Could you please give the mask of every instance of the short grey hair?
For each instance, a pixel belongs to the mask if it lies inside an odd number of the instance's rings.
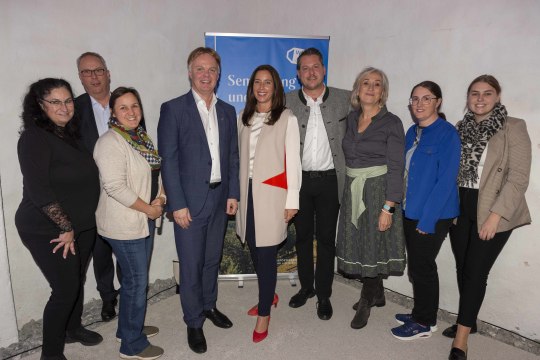
[[[373,73],[376,73],[380,75],[382,79],[382,86],[383,88],[379,104],[381,107],[385,106],[388,97],[389,89],[389,83],[388,79],[386,75],[382,70],[372,67],[366,67],[359,73],[355,80],[351,94],[351,106],[355,109],[360,109],[360,101],[358,96],[358,92],[362,82],[368,76]]]
[[[105,68],[106,69],[107,69],[107,65],[105,59],[99,54],[95,52],[85,52],[78,57],[76,61],[77,67],[77,69],[80,69],[80,63],[83,58],[89,56],[93,56],[99,59]]]

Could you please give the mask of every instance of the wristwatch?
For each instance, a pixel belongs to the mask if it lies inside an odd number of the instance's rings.
[[[395,207],[392,207],[387,204],[384,204],[383,207],[383,209],[387,211],[392,214],[395,212]]]

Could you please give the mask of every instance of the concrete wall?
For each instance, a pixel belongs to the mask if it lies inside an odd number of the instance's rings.
[[[526,196],[534,219],[539,212],[540,178],[539,160],[540,142],[540,109],[537,97],[540,92],[539,42],[540,32],[537,22],[540,11],[540,2],[533,0],[499,0],[472,2],[466,0],[394,1],[341,0],[330,2],[319,0],[285,0],[177,1],[107,0],[83,1],[28,1],[2,0],[0,4],[0,111],[1,171],[7,245],[17,320],[20,325],[41,317],[43,306],[49,294],[48,285],[18,237],[13,221],[14,214],[21,198],[21,176],[16,158],[17,131],[20,125],[21,99],[28,85],[39,78],[50,76],[64,77],[71,82],[77,95],[83,91],[77,77],[75,59],[81,53],[88,50],[100,52],[106,59],[112,75],[112,86],[127,85],[139,88],[143,100],[150,134],[155,137],[160,103],[184,92],[189,88],[185,62],[190,49],[203,44],[203,32],[220,32],[310,35],[330,35],[329,85],[350,89],[355,76],[365,66],[371,65],[385,69],[390,80],[389,110],[401,117],[407,129],[412,123],[406,107],[412,85],[428,78],[439,83],[445,95],[443,109],[452,123],[462,118],[467,84],[479,74],[492,73],[499,79],[503,87],[502,99],[512,116],[526,118],[533,145],[533,166],[530,186]],[[539,284],[540,252],[536,244],[540,227],[537,220],[533,225],[516,230],[492,271],[485,303],[480,314],[481,319],[534,339],[540,338]],[[447,241],[439,256],[442,308],[456,312],[458,299],[452,254]],[[151,272],[151,280],[170,277],[175,250],[171,224],[167,224],[163,235],[157,237]],[[387,287],[408,295],[412,294],[407,276],[386,281]],[[89,270],[86,298],[98,298],[92,272]],[[0,297],[0,319],[9,306]]]
[[[17,341],[18,334],[15,310],[13,300],[11,284],[11,279],[6,244],[3,207],[0,207],[0,284],[2,284],[2,290],[0,293],[0,317],[3,322],[2,331],[0,331],[0,347]],[[0,190],[0,204],[3,204],[1,189]],[[1,186],[1,179],[0,181],[0,188]]]

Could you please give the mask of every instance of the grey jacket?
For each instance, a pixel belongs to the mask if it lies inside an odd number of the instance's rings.
[[[323,98],[323,102],[320,106],[321,111],[329,141],[338,182],[338,193],[340,202],[343,192],[345,177],[345,161],[342,146],[342,140],[346,131],[346,121],[350,108],[350,98],[351,92],[349,91],[331,87],[327,87]],[[298,90],[286,94],[286,105],[294,114],[297,118],[300,132],[300,154],[302,157],[307,124],[309,119],[310,109],[302,91]]]

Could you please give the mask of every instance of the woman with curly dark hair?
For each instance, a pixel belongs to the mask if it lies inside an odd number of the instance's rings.
[[[99,344],[104,339],[97,333],[83,328],[81,324],[85,272],[96,235],[95,213],[99,195],[99,174],[91,154],[86,150],[80,141],[74,121],[74,99],[70,84],[62,79],[45,78],[32,84],[24,99],[22,117],[23,123],[18,144],[18,154],[23,180],[23,198],[16,213],[15,221],[21,240],[29,250],[50,285],[52,292],[44,310],[42,360],[61,360],[66,358],[63,354],[65,343],[79,342],[88,346]]]

